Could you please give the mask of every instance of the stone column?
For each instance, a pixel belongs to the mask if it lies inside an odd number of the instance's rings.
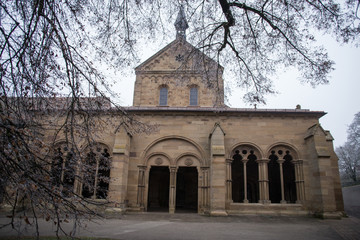
[[[175,213],[176,201],[176,166],[170,166],[170,181],[169,198],[169,213],[171,214]]]
[[[109,195],[108,199],[116,204],[114,205],[121,208],[126,209],[127,191],[128,182],[129,154],[130,149],[131,135],[127,133],[125,128],[121,127],[116,134],[112,153],[113,153],[112,157],[111,166],[109,188]]]
[[[205,213],[209,211],[209,167],[201,167],[202,178],[201,185],[201,193],[200,198],[201,196],[200,203],[200,208],[202,213]]]
[[[259,181],[259,203],[270,203],[269,196],[269,189],[268,170],[268,162],[271,160],[267,159],[260,159],[255,161],[258,163]]]
[[[295,171],[295,178],[297,197],[297,203],[303,203],[303,202],[305,199],[304,181],[303,170],[303,160],[299,159],[297,160],[292,160],[293,165],[294,163]]]
[[[283,167],[282,163],[283,164],[285,160],[281,159],[277,160],[278,164],[279,162],[280,173],[281,189],[281,199],[283,199],[279,202],[282,204],[285,204],[286,202],[284,192],[284,186],[283,171]]]
[[[232,173],[231,166],[233,159],[226,159],[226,177],[227,175],[226,184],[227,197],[226,201],[230,203],[231,202],[233,202],[232,197]]]
[[[244,159],[242,160],[243,164],[243,168],[244,184],[244,198],[243,202],[246,203],[248,203],[249,202],[247,196],[247,170],[246,165],[248,161],[248,159]]]
[[[141,211],[144,211],[145,207],[144,201],[145,183],[145,176],[146,166],[140,165],[137,167],[139,168],[138,183],[138,189],[137,204]]]

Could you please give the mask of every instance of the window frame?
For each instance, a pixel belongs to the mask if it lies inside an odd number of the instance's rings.
[[[189,95],[189,106],[198,106],[199,104],[199,95],[198,86],[192,85],[194,86],[190,86]]]
[[[168,106],[168,87],[163,85],[159,87],[159,106]],[[167,92],[164,92],[165,91]]]

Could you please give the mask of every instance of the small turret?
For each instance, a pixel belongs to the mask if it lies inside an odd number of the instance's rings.
[[[181,4],[180,9],[175,22],[174,25],[176,29],[177,33],[176,34],[176,39],[181,39],[186,40],[186,29],[189,28],[185,15],[184,9],[182,5]]]

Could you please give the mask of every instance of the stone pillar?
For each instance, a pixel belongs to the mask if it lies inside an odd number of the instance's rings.
[[[280,203],[283,204],[287,203],[286,202],[284,192],[284,186],[283,171],[283,165],[281,165],[285,162],[284,161],[283,159],[280,159],[276,161],[279,163],[280,173],[281,189],[281,199]]]
[[[210,135],[210,154],[211,158],[210,177],[210,214],[214,216],[227,216],[226,206],[227,194],[227,169],[226,165],[224,139],[225,134],[221,128],[219,123],[216,123]]]
[[[338,160],[333,148],[333,139],[329,131],[325,131],[318,123],[309,128],[307,134],[304,139],[307,148],[306,161],[308,166],[307,169],[308,172],[306,180],[310,182],[306,184],[306,200],[303,204],[318,216],[325,218],[338,218],[343,215],[344,210],[340,182],[338,164]]]
[[[112,156],[111,167],[109,189],[109,200],[116,203],[115,205],[125,209],[126,208],[127,188],[128,175],[129,157],[130,143],[131,135],[127,133],[126,129],[123,127],[121,127],[116,134],[115,141],[112,153],[114,154]]]
[[[233,159],[226,159],[226,175],[227,177],[226,182],[226,186],[227,198],[226,200],[228,203],[233,202],[232,197],[232,175],[231,166]]]
[[[209,210],[209,167],[201,167],[202,178],[201,185],[201,191],[200,198],[201,196],[200,203],[200,212],[203,213],[207,213]]]
[[[243,172],[244,180],[243,178],[244,182],[244,198],[243,202],[246,203],[248,203],[249,202],[247,196],[247,170],[246,165],[248,161],[248,159],[244,159],[242,160],[243,164]]]
[[[295,178],[297,197],[297,203],[303,203],[303,202],[305,199],[304,181],[303,170],[303,160],[297,159],[299,160],[292,160],[293,165],[294,163],[295,171]]]
[[[268,162],[271,160],[267,159],[260,159],[255,161],[258,163],[259,181],[259,203],[270,203],[269,196],[269,189],[268,170]]]
[[[171,214],[175,213],[176,201],[176,166],[171,166],[170,169],[170,181],[169,198],[169,213]]]
[[[146,166],[140,165],[137,167],[139,168],[138,183],[138,189],[137,204],[141,211],[144,211],[145,207],[144,201],[145,185],[145,176]]]

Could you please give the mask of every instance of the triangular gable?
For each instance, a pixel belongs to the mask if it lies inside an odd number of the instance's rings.
[[[215,61],[207,56],[185,40],[177,39],[163,48],[155,54],[136,67],[135,72],[162,71],[188,70],[199,70],[199,63],[206,62],[207,65],[212,66],[218,66],[221,71],[223,71],[223,67],[221,66]],[[186,64],[187,66],[183,68]]]
[[[213,128],[210,133],[209,137],[210,139],[212,135],[213,135],[217,128],[219,128],[225,137],[225,135],[226,135],[219,122],[216,122]]]

